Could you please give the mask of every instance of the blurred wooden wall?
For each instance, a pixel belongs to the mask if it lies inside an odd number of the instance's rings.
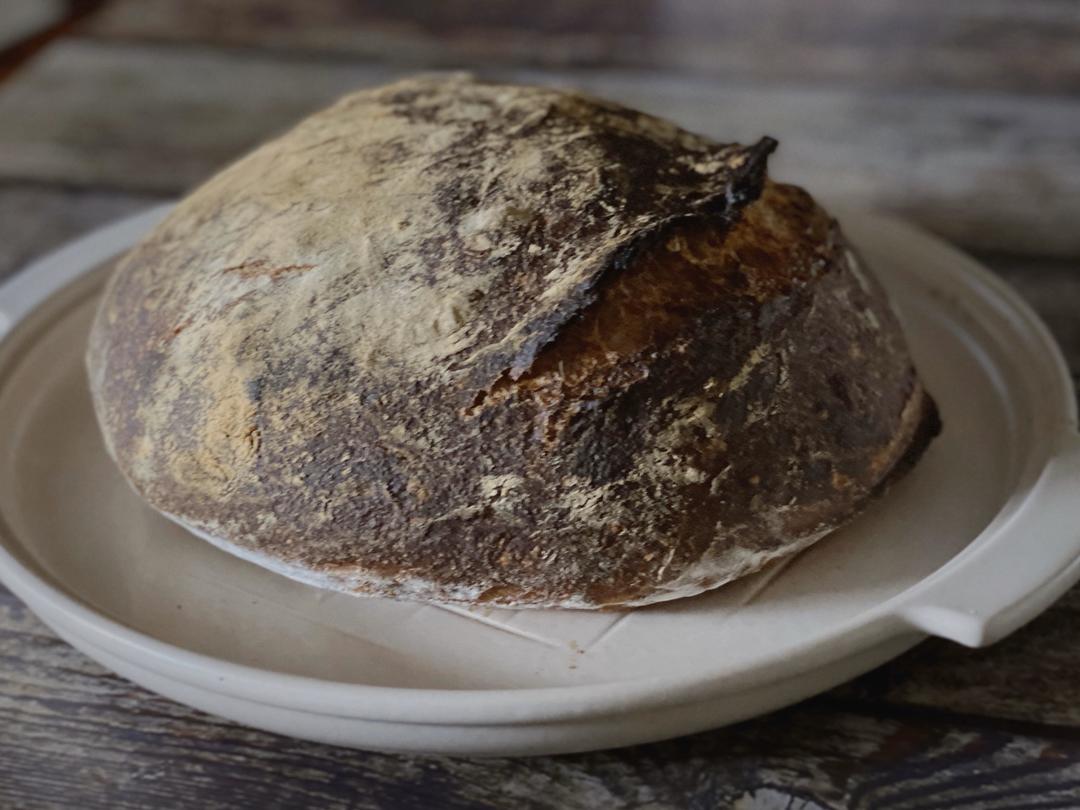
[[[527,65],[550,67],[625,67],[682,71],[720,78],[839,82],[863,85],[944,87],[1021,92],[1080,92],[1080,4],[1072,0],[656,0],[354,0],[122,0],[110,3],[92,28],[102,36],[212,42],[328,53],[428,66]]]
[[[771,166],[776,177],[804,185],[827,203],[892,211],[971,249],[1068,258],[1080,256],[1080,1],[1064,0],[532,0],[92,0],[93,11],[25,67],[0,95],[0,179],[175,196],[255,144],[342,93],[427,68],[467,68],[489,77],[578,87],[667,117],[723,141],[749,141],[768,133],[782,142]]]

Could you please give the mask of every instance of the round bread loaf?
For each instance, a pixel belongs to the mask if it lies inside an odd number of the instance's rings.
[[[187,197],[156,230],[121,261],[108,286],[90,337],[88,363],[95,407],[109,451],[133,487],[154,507],[231,551],[297,579],[344,591],[450,603],[588,608],[643,605],[708,590],[807,546],[854,516],[883,485],[915,460],[937,429],[935,408],[914,371],[900,328],[879,286],[826,213],[802,190],[765,179],[770,138],[751,146],[719,144],[651,116],[574,93],[450,77],[420,78],[350,95],[234,164]]]

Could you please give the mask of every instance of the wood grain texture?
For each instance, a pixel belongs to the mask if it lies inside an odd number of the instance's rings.
[[[60,21],[66,13],[65,5],[62,0],[6,0],[0,7],[0,51],[10,48]]]
[[[13,596],[0,592],[0,707],[0,806],[31,810],[59,808],[288,808],[533,808],[539,809],[732,807],[737,808],[972,808],[1075,807],[1080,798],[1080,741],[1075,734],[1035,727],[991,728],[971,718],[905,712],[865,713],[822,698],[739,726],[662,743],[592,754],[526,759],[461,759],[364,753],[287,739],[248,729],[195,712],[148,693],[104,671],[45,630]]]
[[[1080,258],[1055,261],[1026,257],[991,255],[978,257],[988,266],[997,272],[1018,291],[1039,314],[1049,327],[1061,348],[1076,380],[1080,382]]]
[[[0,82],[4,81],[24,63],[55,39],[73,30],[81,21],[100,7],[107,0],[8,0],[0,6]]]
[[[737,0],[721,3],[704,0],[557,0],[526,4],[487,0],[455,0],[433,4],[424,0],[313,0],[114,0],[86,28],[92,35],[111,38],[240,45],[291,51],[314,51],[407,64],[443,65],[518,64],[552,67],[625,67],[675,69],[727,77],[832,81],[870,86],[914,86],[1045,92],[1080,90],[1080,10],[1068,0],[1009,2],[910,0]]]
[[[71,189],[67,191],[26,184],[0,186],[0,281],[49,250],[96,227],[151,205],[160,199],[149,195],[135,195],[118,192]]]
[[[782,139],[773,175],[805,186],[822,199],[895,211],[961,244],[988,249],[1067,256],[1080,254],[1080,109],[1071,99],[903,90],[876,93],[855,88],[811,88],[786,85],[753,85],[616,71],[554,72],[503,70],[491,76],[574,86],[671,118],[692,129],[725,139],[751,142],[767,132]],[[347,90],[386,81],[402,73],[401,68],[299,58],[285,61],[249,52],[68,42],[53,47],[0,90],[0,180],[34,180],[165,193],[189,187],[256,143]]]

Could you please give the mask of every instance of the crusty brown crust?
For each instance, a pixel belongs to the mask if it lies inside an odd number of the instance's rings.
[[[557,90],[486,84],[460,77],[417,79],[350,96],[234,165],[195,192],[117,268],[94,326],[88,358],[94,401],[108,446],[130,482],[152,505],[235,550],[294,576],[344,590],[445,602],[575,607],[647,604],[712,588],[805,546],[847,520],[927,441],[936,416],[883,294],[833,223],[801,189],[765,182],[769,139],[753,147],[717,144],[640,113]]]

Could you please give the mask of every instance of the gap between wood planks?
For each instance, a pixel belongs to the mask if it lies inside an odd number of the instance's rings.
[[[0,50],[0,82],[6,80],[23,64],[56,39],[72,32],[80,22],[104,5],[105,0],[66,0],[67,11],[60,19],[15,44]]]
[[[892,699],[881,697],[862,698],[836,695],[830,690],[802,701],[807,711],[820,710],[829,714],[842,713],[930,725],[948,725],[959,730],[1007,732],[1014,735],[1072,742],[1080,742],[1080,727],[1038,720],[1022,720],[990,714],[983,715],[920,704],[903,703]],[[854,680],[872,676],[874,669]]]
[[[969,89],[999,89],[1023,94],[1072,92],[1080,79],[1080,63],[1072,44],[1080,19],[1060,4],[998,4],[990,8],[976,0],[958,0],[946,7],[934,0],[913,0],[903,3],[861,3],[857,0],[824,0],[811,4],[788,0],[739,0],[724,4],[643,0],[628,5],[618,0],[569,0],[517,5],[493,0],[471,0],[464,14],[462,4],[404,0],[393,3],[311,0],[302,7],[290,0],[114,0],[83,27],[88,36],[120,42],[176,42],[248,47],[277,52],[324,54],[451,67],[470,63],[587,69],[599,66],[676,71],[728,79],[735,75],[762,80],[789,78],[824,83]]]

